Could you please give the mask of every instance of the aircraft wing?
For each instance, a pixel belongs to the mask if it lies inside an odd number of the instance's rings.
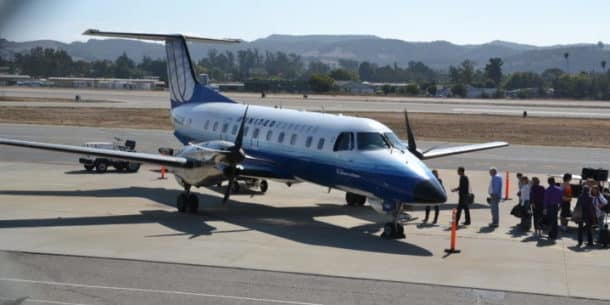
[[[0,145],[6,145],[45,150],[68,153],[80,155],[89,155],[130,161],[175,167],[187,168],[192,167],[196,161],[181,157],[166,156],[158,154],[153,154],[123,151],[103,149],[86,147],[69,145],[56,144],[7,139],[0,138]]]
[[[491,149],[496,148],[505,147],[509,145],[507,142],[490,142],[486,143],[474,144],[469,145],[459,146],[440,148],[435,148],[422,152],[422,159],[429,159],[447,156],[452,155],[465,153],[478,151]]]

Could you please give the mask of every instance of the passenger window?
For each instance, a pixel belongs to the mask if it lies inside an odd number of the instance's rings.
[[[271,131],[273,130],[269,130],[267,133],[266,138],[267,141],[270,141],[272,137],[273,132]]]
[[[226,133],[228,130],[228,128],[229,124],[227,123],[225,123],[222,128],[222,133]]]
[[[353,142],[353,133],[349,132],[342,132],[338,136],[333,149],[335,151],[339,151],[352,150],[354,146]]]
[[[295,145],[297,138],[297,134],[292,134],[290,141],[291,146],[292,145]]]
[[[306,139],[306,147],[309,148],[311,146],[312,142],[312,136],[308,136]]]
[[[238,129],[238,125],[234,125],[232,129],[232,135],[236,135]]]
[[[265,127],[268,125],[269,121],[270,120],[265,120],[263,124],[264,128]]]
[[[269,126],[269,127],[273,127],[275,125],[275,121],[272,121]]]
[[[258,138],[259,132],[259,128],[256,128],[253,133],[253,138],[256,139]]]
[[[278,142],[281,143],[283,142],[285,134],[283,133],[285,132],[281,132],[278,137]]]
[[[320,138],[318,142],[317,148],[319,149],[317,150],[321,150],[323,148],[325,140],[324,138]]]
[[[216,122],[214,122],[213,129],[214,132],[218,130],[217,129],[219,124],[216,120]]]
[[[207,119],[204,125],[204,129],[206,130],[210,127],[209,126],[210,121],[208,120]]]

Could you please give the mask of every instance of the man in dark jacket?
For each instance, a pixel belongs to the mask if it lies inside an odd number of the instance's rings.
[[[458,202],[456,218],[456,223],[459,223],[460,218],[462,210],[464,210],[465,216],[465,222],[462,224],[466,226],[471,224],[470,214],[469,207],[468,199],[470,195],[470,191],[469,180],[467,176],[465,175],[465,171],[464,167],[460,166],[457,171],[459,178],[459,184],[457,188],[452,189],[452,192],[458,192],[459,199]]]

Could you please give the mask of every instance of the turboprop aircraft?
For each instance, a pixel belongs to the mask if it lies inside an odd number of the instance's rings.
[[[391,216],[391,221],[385,224],[382,236],[388,238],[404,238],[404,230],[397,218],[406,205],[427,205],[444,203],[447,197],[443,188],[422,160],[506,146],[506,142],[493,142],[445,148],[435,148],[424,151],[418,150],[405,110],[405,120],[409,142],[404,144],[394,132],[379,122],[365,118],[240,104],[199,82],[194,71],[186,41],[212,43],[237,43],[239,40],[201,38],[182,35],[107,32],[87,30],[86,35],[161,41],[165,42],[171,113],[175,136],[184,146],[171,155],[152,154],[6,139],[0,139],[0,144],[133,161],[167,166],[184,190],[177,198],[176,205],[180,212],[196,213],[199,208],[198,196],[191,191],[192,187],[211,186],[228,181],[223,200],[229,199],[237,179],[274,180],[286,183],[309,182],[346,192],[346,202],[351,205],[362,205],[367,201],[376,210]]]

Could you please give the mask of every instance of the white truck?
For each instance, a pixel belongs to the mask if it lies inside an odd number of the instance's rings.
[[[98,173],[105,173],[108,169],[109,166],[113,166],[117,171],[136,172],[140,169],[140,163],[121,160],[117,160],[108,158],[99,158],[92,156],[86,156],[79,158],[79,163],[84,165],[85,170],[90,171],[94,170]],[[126,140],[122,146],[121,143],[121,139],[115,137],[115,142],[88,142],[82,145],[85,147],[113,150],[117,150],[135,152],[135,148],[136,142],[132,140]]]

